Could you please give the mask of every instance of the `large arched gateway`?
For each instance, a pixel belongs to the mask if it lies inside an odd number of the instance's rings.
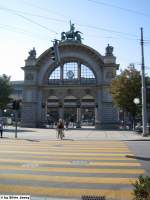
[[[70,121],[76,124],[77,127],[81,127],[82,124],[87,123],[93,124],[97,128],[112,128],[116,126],[117,122],[117,112],[112,102],[112,99],[109,90],[111,80],[115,77],[117,68],[116,59],[113,55],[113,47],[107,45],[105,56],[100,55],[96,50],[81,43],[81,39],[77,30],[76,33],[79,35],[68,38],[66,33],[62,33],[62,39],[59,44],[60,63],[56,64],[52,58],[52,48],[50,48],[43,53],[39,58],[36,58],[36,53],[34,49],[29,52],[29,56],[27,59],[23,68],[25,75],[23,97],[22,120],[22,125],[29,127],[38,127],[43,126],[47,120],[54,122],[58,120],[58,118],[62,118],[66,121]]]

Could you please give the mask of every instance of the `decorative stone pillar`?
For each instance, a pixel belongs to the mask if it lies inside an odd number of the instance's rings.
[[[36,127],[37,125],[37,103],[38,105],[37,96],[37,90],[38,92],[37,85],[37,68],[35,67],[36,65],[36,52],[34,47],[30,52],[29,50],[29,54],[28,58],[25,61],[25,66],[21,68],[25,71],[24,72],[23,97],[22,101],[21,126],[28,127]]]
[[[61,100],[59,103],[59,119],[63,119],[64,117],[64,111],[63,102]]]
[[[42,125],[41,123],[42,127],[43,125],[46,121],[46,104],[44,100],[41,105],[42,109],[41,117],[41,121]]]
[[[102,120],[101,122],[102,116],[102,95],[101,90],[102,89],[98,88],[96,98],[96,105],[95,112],[96,110],[95,115],[95,127],[96,129],[100,129],[101,127]]]
[[[98,110],[98,103],[95,103],[95,124],[98,124],[99,123]]]
[[[37,93],[37,102],[38,100],[37,107],[37,127],[41,127],[42,123],[43,115],[43,111],[42,104],[44,103],[43,100],[43,93],[41,89],[39,89]]]
[[[63,73],[64,69],[62,64],[60,67],[60,79],[62,83],[63,81]]]
[[[77,103],[77,123],[76,128],[81,128],[81,104],[79,100]]]
[[[78,78],[80,84],[81,82],[81,63],[78,62]]]

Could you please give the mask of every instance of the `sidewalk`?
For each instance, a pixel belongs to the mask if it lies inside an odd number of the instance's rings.
[[[150,140],[150,135],[146,137],[144,137],[140,134],[137,133],[133,131],[125,131],[119,130],[121,131],[115,130],[105,130],[85,129],[73,129],[75,130],[67,129],[69,130],[65,130],[65,139],[68,140],[119,140],[123,141],[134,140]],[[17,137],[18,139],[33,140],[57,140],[56,135],[56,130],[54,129],[45,129],[29,128],[25,128],[19,127],[18,130]],[[6,127],[4,130],[3,137],[6,138],[14,139],[15,137],[15,127],[9,126],[11,127]]]

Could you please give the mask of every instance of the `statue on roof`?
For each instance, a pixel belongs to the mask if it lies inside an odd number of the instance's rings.
[[[81,43],[81,41],[82,39],[80,34],[82,33],[79,31],[75,31],[75,27],[74,24],[71,23],[71,20],[70,22],[70,30],[66,32],[62,32],[61,35],[61,40],[62,42],[67,41],[76,41],[80,43]]]
[[[73,32],[75,31],[75,27],[73,23],[72,25],[70,20],[70,31]]]
[[[29,54],[28,58],[31,59],[35,59],[36,57],[36,51],[34,47],[33,48],[33,49],[28,52]]]
[[[108,56],[113,56],[113,47],[108,44],[107,48],[106,46],[106,51],[105,55]]]

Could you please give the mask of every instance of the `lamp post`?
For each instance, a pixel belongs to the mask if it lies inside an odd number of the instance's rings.
[[[4,116],[6,116],[7,111],[8,110],[4,109]]]
[[[145,79],[145,71],[144,56],[144,49],[143,44],[144,46],[143,33],[143,28],[141,28],[141,56],[142,62],[141,67],[141,71],[142,87],[142,119],[143,131],[142,136],[146,136],[146,128],[147,118],[146,114],[147,116],[146,107],[146,94]]]
[[[134,98],[133,102],[136,104],[137,107],[139,103],[140,105],[140,99],[138,98]]]

